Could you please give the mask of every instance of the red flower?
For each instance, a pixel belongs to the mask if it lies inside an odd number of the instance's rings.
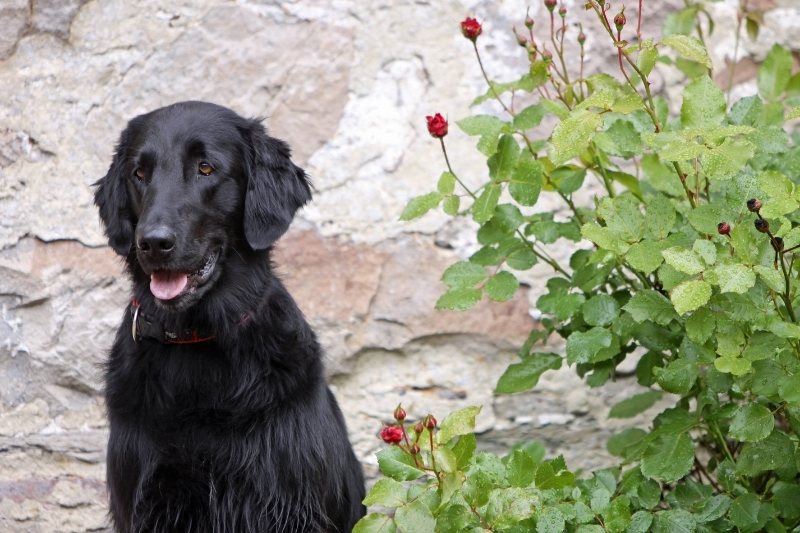
[[[468,39],[475,42],[477,38],[482,32],[482,26],[477,20],[473,18],[468,17],[460,23],[461,30],[463,35]]]
[[[431,135],[436,138],[441,138],[448,134],[448,122],[439,112],[432,116],[426,116],[428,130]]]
[[[381,430],[380,435],[381,439],[388,444],[397,444],[401,442],[403,438],[403,431],[400,427],[396,426],[386,426]]]

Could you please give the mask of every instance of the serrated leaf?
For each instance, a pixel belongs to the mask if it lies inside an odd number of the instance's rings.
[[[534,128],[540,124],[545,114],[545,111],[540,104],[535,104],[527,107],[521,111],[514,117],[513,122],[514,127],[519,130],[525,130]]]
[[[695,361],[682,358],[672,361],[664,367],[659,369],[654,369],[656,376],[656,380],[663,390],[674,394],[685,395],[689,393],[697,379],[698,375],[698,363]]]
[[[451,288],[466,288],[471,287],[484,280],[487,276],[486,271],[484,267],[468,261],[461,261],[452,265],[446,269],[442,276],[442,281]]]
[[[560,533],[565,531],[565,518],[559,509],[552,507],[546,507],[542,509],[537,518],[536,527],[536,533]]]
[[[783,93],[787,85],[791,75],[792,63],[792,57],[790,52],[778,44],[774,44],[758,71],[757,82],[760,95],[766,100],[775,100]]]
[[[643,475],[648,478],[667,483],[674,483],[689,473],[694,462],[694,447],[691,439],[686,433],[674,434],[662,433],[644,448],[641,464],[641,470]]]
[[[496,183],[489,183],[484,189],[480,195],[475,201],[471,209],[473,218],[476,222],[481,223],[487,222],[493,215],[501,193],[501,186]]]
[[[473,288],[458,288],[456,289],[451,289],[444,293],[437,301],[435,305],[435,309],[466,310],[472,308],[482,299],[482,290]]]
[[[377,455],[380,471],[385,475],[397,481],[405,481],[417,479],[423,476],[424,472],[416,468],[410,455],[396,446],[382,449]]]
[[[509,458],[506,467],[506,478],[511,486],[523,488],[529,486],[533,481],[535,476],[536,464],[533,458],[527,453],[519,449],[515,449],[509,454]]]
[[[714,365],[717,370],[723,373],[729,373],[735,376],[741,376],[750,372],[753,364],[749,360],[734,356],[724,356],[714,359]]]
[[[724,180],[729,179],[736,173],[742,170],[745,166],[755,154],[756,149],[755,145],[748,141],[743,139],[738,139],[726,138],[721,145],[712,148],[701,155],[700,162],[706,175],[710,179]]]
[[[608,228],[599,226],[590,222],[585,224],[581,228],[581,234],[587,239],[595,243],[601,248],[614,252],[615,254],[622,255],[626,253],[630,246],[615,234]]]
[[[631,522],[627,530],[627,533],[647,533],[650,529],[653,520],[653,516],[649,511],[641,510],[634,513],[631,518]]]
[[[362,518],[353,528],[352,533],[395,533],[396,528],[393,517],[378,513],[372,513]]]
[[[437,186],[438,191],[443,195],[448,195],[453,193],[455,188],[456,179],[455,175],[448,171],[444,171],[440,176]]]
[[[401,532],[416,533],[434,533],[435,529],[436,521],[432,514],[430,509],[425,505],[421,499],[416,499],[407,505],[397,508],[394,518],[396,525]]]
[[[666,263],[679,271],[690,275],[694,275],[704,271],[705,267],[703,263],[694,251],[684,249],[680,247],[673,247],[660,251]]]
[[[511,364],[498,381],[495,392],[499,394],[507,394],[525,391],[534,388],[542,374],[548,370],[556,370],[560,368],[562,363],[562,358],[556,354],[548,353],[535,353],[523,358],[522,362]]]
[[[572,112],[554,128],[550,141],[549,156],[554,165],[559,165],[565,163],[585,150],[602,122],[602,118],[599,114],[584,110],[578,110]]]
[[[438,205],[442,198],[442,195],[438,192],[434,192],[412,198],[406,206],[400,216],[400,221],[407,221],[419,218]]]
[[[490,299],[497,302],[507,301],[513,297],[519,287],[519,282],[515,276],[509,272],[505,271],[500,271],[489,279],[485,286],[485,292]]]
[[[543,171],[541,163],[537,160],[520,160],[514,170],[511,176],[509,186],[509,192],[514,200],[524,206],[531,206],[535,205],[541,192]]]
[[[460,197],[456,196],[449,196],[444,199],[442,205],[443,211],[450,216],[457,216],[460,206]]]
[[[364,505],[371,506],[378,505],[386,507],[397,507],[406,502],[407,490],[401,483],[390,478],[382,478],[375,483],[363,501]]]
[[[439,444],[445,444],[457,436],[470,434],[474,431],[475,425],[475,419],[482,408],[479,406],[472,406],[457,410],[448,415],[445,420],[441,422],[437,437]]]
[[[711,60],[703,44],[696,38],[685,35],[674,34],[668,36],[662,40],[662,43],[676,51],[681,57],[701,64],[710,69],[712,66]]]
[[[456,122],[457,126],[465,133],[470,136],[499,135],[499,132],[505,127],[506,123],[497,117],[489,115],[475,115],[467,117]]]
[[[604,326],[610,324],[619,315],[619,305],[613,297],[603,294],[599,294],[586,301],[582,306],[582,311],[584,319],[589,326]]]
[[[499,140],[496,152],[488,159],[487,164],[489,168],[489,174],[493,181],[498,182],[510,180],[512,172],[516,166],[520,151],[519,145],[512,135],[503,134]]]
[[[634,295],[623,308],[633,316],[634,320],[640,323],[649,320],[661,325],[666,325],[677,316],[673,307],[669,300],[661,294],[654,290],[647,289],[636,292]]]
[[[742,294],[747,292],[755,283],[755,273],[749,268],[744,265],[736,263],[737,264],[720,265],[715,267],[714,271],[717,275],[721,293],[730,292]]]
[[[655,514],[652,530],[653,533],[694,533],[697,528],[696,518],[690,513],[683,509],[671,509],[673,510],[660,511]]]
[[[681,315],[699,308],[707,303],[711,296],[712,291],[709,283],[702,280],[690,280],[682,283],[673,288],[670,298],[678,314]]]
[[[606,329],[599,327],[595,327],[585,332],[575,331],[568,336],[566,344],[566,352],[568,364],[592,362],[593,358],[602,350],[611,347],[612,343],[612,334]]]
[[[613,455],[630,460],[638,459],[637,453],[641,454],[641,449],[647,434],[644,430],[637,428],[629,428],[613,435],[607,442],[607,450]]]
[[[681,122],[684,127],[708,128],[718,126],[725,118],[726,107],[724,94],[706,74],[695,79],[686,86],[683,92],[683,102],[681,108]]]
[[[746,443],[743,447],[737,461],[736,469],[737,473],[749,476],[753,476],[763,471],[774,470],[786,464],[786,458],[794,455],[794,445],[788,436],[774,429],[771,434],[766,438],[757,442]]]
[[[759,441],[765,438],[771,433],[774,426],[774,417],[769,409],[759,404],[753,403],[749,403],[738,407],[732,418],[729,430],[730,435],[734,438],[743,442],[754,442]]]
[[[626,399],[619,402],[610,409],[609,418],[630,418],[635,416],[646,410],[656,403],[662,397],[662,393],[658,391],[646,391]]]
[[[627,262],[634,268],[646,274],[652,273],[662,264],[664,260],[661,254],[661,245],[655,241],[644,240],[631,246],[625,256]]]
[[[756,494],[750,493],[738,496],[731,504],[728,513],[732,523],[741,531],[754,531],[758,529],[759,515],[761,504]]]

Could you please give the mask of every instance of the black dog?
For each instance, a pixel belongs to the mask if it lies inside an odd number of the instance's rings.
[[[123,132],[108,174],[97,182],[95,198],[111,247],[124,258],[133,283],[133,301],[117,334],[106,368],[106,398],[110,427],[107,467],[111,519],[118,532],[182,532],[213,533],[274,532],[348,532],[364,512],[362,471],[350,447],[342,415],[324,380],[320,346],[294,301],[272,271],[268,255],[274,242],[286,231],[296,210],[311,199],[310,186],[304,171],[291,163],[288,145],[267,135],[259,120],[247,120],[226,108],[203,102],[183,102],[134,118]]]

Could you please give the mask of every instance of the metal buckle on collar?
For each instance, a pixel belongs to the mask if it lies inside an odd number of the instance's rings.
[[[140,307],[137,305],[133,305],[134,311],[132,322],[132,331],[131,331],[134,342],[138,343],[140,339],[138,332],[138,319],[139,311]]]

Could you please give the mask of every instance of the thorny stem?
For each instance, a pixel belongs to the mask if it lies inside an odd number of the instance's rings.
[[[472,42],[479,65],[482,74],[486,82],[495,98],[500,104],[506,112],[513,116],[512,112],[506,105],[499,96],[494,87],[494,86],[489,79],[484,67],[478,50],[476,41],[473,40]]]
[[[637,32],[636,34],[638,43],[641,43],[641,27],[643,7],[643,0],[638,0],[637,26]]]
[[[739,10],[737,12],[737,26],[735,36],[735,40],[734,49],[730,64],[727,83],[726,94],[726,105],[729,105],[731,92],[733,84],[734,74],[736,69],[738,52],[740,41],[742,24],[747,7],[748,0],[740,0]]]
[[[442,151],[445,159],[448,170],[454,177],[459,184],[473,199],[477,199],[477,197],[458,177],[453,170],[448,157],[444,142],[443,137],[439,138],[441,145]]]

